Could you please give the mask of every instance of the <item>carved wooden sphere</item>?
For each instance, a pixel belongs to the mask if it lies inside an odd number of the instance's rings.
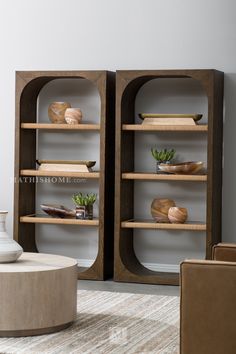
[[[66,123],[65,118],[65,113],[66,109],[71,107],[70,103],[66,102],[53,102],[49,105],[48,110],[48,115],[52,123],[59,124],[64,124]]]
[[[168,216],[168,212],[170,208],[175,206],[175,202],[171,199],[157,199],[157,198],[153,200],[151,206],[151,213],[152,217],[157,221],[155,222],[164,223],[168,223],[169,221]]]
[[[185,223],[185,222],[187,219],[188,215],[187,210],[186,208],[178,207],[171,207],[168,212],[168,217],[171,223]]]
[[[82,112],[80,108],[67,108],[65,112],[65,120],[67,124],[79,124],[81,122],[82,118]]]

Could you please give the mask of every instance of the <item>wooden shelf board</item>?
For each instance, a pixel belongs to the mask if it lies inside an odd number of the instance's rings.
[[[68,172],[62,171],[64,172],[54,171],[43,171],[28,169],[23,169],[25,170],[20,170],[20,175],[23,176],[28,176],[55,177],[75,177],[87,179],[98,179],[100,175],[100,173],[98,172]]]
[[[174,125],[170,125],[166,126],[160,125],[151,125],[133,124],[123,124],[122,126],[122,130],[129,131],[179,131],[179,132],[183,131],[190,132],[196,132],[200,131],[206,132],[208,129],[208,125],[199,125],[193,126],[189,125],[189,126],[184,125],[186,126],[178,125],[180,126]]]
[[[34,129],[53,130],[70,130],[68,131],[75,130],[92,130],[99,131],[100,129],[100,124],[78,124],[74,125],[66,124],[59,124],[41,123],[21,123],[21,128],[24,129]]]
[[[127,173],[122,173],[122,179],[144,180],[149,180],[178,181],[207,181],[207,175],[184,175],[164,174],[151,173],[139,172],[125,172]]]
[[[197,222],[190,222],[182,224],[161,223],[158,223],[153,220],[141,219],[132,219],[125,221],[121,222],[121,227],[124,228],[128,228],[149,229],[153,229],[174,230],[180,230],[199,231],[206,231],[206,225],[205,223]]]
[[[48,217],[43,215],[39,215],[34,214],[32,215],[21,216],[20,218],[20,222],[23,223],[34,223],[49,224],[53,224],[72,225],[91,226],[97,226],[99,225],[99,221],[98,219],[88,220],[83,220],[64,218],[56,218]]]

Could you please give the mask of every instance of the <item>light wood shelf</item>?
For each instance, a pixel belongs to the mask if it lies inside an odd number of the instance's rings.
[[[170,125],[166,126],[159,125],[151,125],[133,124],[123,124],[122,126],[122,130],[125,131],[163,131],[188,132],[207,132],[208,130],[208,125],[185,126]]]
[[[76,130],[82,130],[87,131],[85,130],[92,131],[99,131],[100,129],[100,124],[78,124],[74,125],[66,124],[60,124],[40,123],[21,123],[21,128],[24,129],[32,129],[51,130],[67,130],[71,131]]]
[[[54,218],[41,215],[32,214],[32,215],[21,216],[20,218],[20,222],[23,223],[31,223],[50,224],[68,225],[72,225],[91,226],[99,226],[99,220],[95,218],[92,220],[81,220],[77,219],[61,218]]]
[[[143,229],[149,229],[170,230],[179,230],[198,231],[206,231],[206,225],[205,223],[197,222],[190,222],[182,224],[161,223],[158,223],[153,220],[143,219],[132,219],[125,221],[121,222],[121,226],[122,228]]]
[[[69,177],[73,178],[74,177],[88,179],[98,179],[100,175],[100,173],[98,172],[68,172],[62,171],[64,172],[54,171],[43,171],[28,169],[23,169],[25,170],[20,170],[20,175],[23,176],[29,176],[48,177]]]
[[[202,182],[207,181],[207,175],[186,175],[158,174],[154,173],[134,172],[125,172],[127,173],[122,173],[122,179],[139,180],[149,180],[168,181],[198,181]]]

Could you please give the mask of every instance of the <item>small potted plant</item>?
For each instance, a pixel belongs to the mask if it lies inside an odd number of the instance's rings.
[[[156,161],[156,172],[158,173],[162,173],[160,169],[159,168],[159,164],[162,163],[170,163],[170,162],[174,157],[176,152],[174,149],[168,150],[167,149],[161,150],[159,151],[153,148],[151,150],[152,155]]]
[[[73,195],[72,199],[76,206],[76,218],[86,220],[86,219],[91,220],[93,219],[93,205],[95,202],[97,198],[97,194],[91,193],[84,194],[80,192]]]

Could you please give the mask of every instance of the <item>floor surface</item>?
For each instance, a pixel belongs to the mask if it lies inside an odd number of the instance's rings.
[[[137,294],[163,295],[175,296],[179,296],[179,286],[156,285],[139,284],[133,283],[127,283],[115,282],[111,280],[103,281],[80,280],[78,282],[78,288],[82,290],[106,291]]]

